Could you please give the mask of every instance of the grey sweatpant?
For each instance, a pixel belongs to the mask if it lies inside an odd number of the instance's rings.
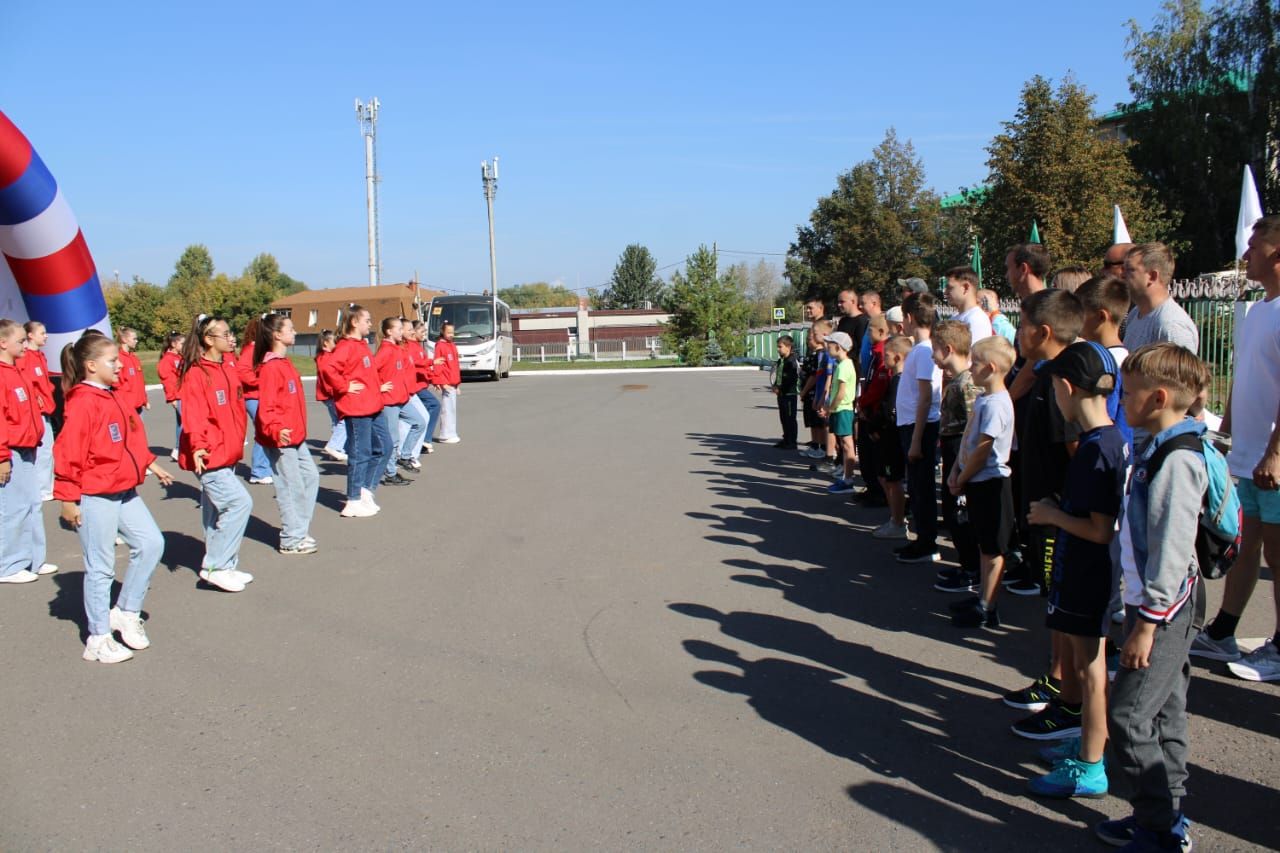
[[[1147,670],[1119,669],[1112,686],[1108,713],[1109,751],[1107,770],[1114,791],[1124,794],[1131,802],[1138,825],[1155,833],[1167,832],[1173,826],[1186,793],[1188,739],[1187,734],[1186,702],[1191,673],[1188,652],[1204,610],[1203,581],[1199,582],[1194,596],[1171,621],[1157,627]],[[1125,633],[1127,637],[1138,618],[1136,606],[1126,607]]]

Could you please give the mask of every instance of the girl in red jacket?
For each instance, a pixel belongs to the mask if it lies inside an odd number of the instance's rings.
[[[150,644],[140,615],[150,579],[163,554],[164,538],[137,490],[149,469],[164,486],[172,484],[172,476],[157,464],[150,450],[142,421],[132,404],[112,389],[119,377],[117,345],[104,336],[90,335],[63,349],[62,380],[66,400],[63,425],[55,445],[55,495],[62,503],[61,517],[78,532],[84,558],[83,598],[90,631],[82,658],[111,664],[132,658],[131,649],[146,649]],[[129,546],[129,560],[116,606],[111,608],[111,588],[115,575],[115,542],[118,534]],[[113,631],[119,631],[125,647],[115,642]]]
[[[260,362],[254,356],[261,318],[255,317],[246,326],[243,346],[235,363],[244,392],[246,413],[249,420],[256,420],[259,403],[259,391],[256,365]],[[268,485],[272,483],[271,468],[267,455],[262,447],[255,442],[252,448],[249,483]]]
[[[318,340],[318,349],[315,357],[316,365],[316,377],[315,388],[316,400],[324,404],[329,414],[331,423],[331,435],[323,450],[326,455],[337,462],[346,462],[348,458],[345,449],[347,432],[345,422],[340,419],[333,396],[333,392],[324,377],[322,362],[336,349],[337,335],[331,330],[326,329],[321,331]]]
[[[51,418],[56,408],[53,384],[46,356],[41,350],[49,338],[45,325],[37,321],[29,321],[24,324],[26,336],[25,350],[18,362],[18,366],[22,370],[34,392],[43,422],[44,433],[37,451],[37,473],[42,502],[53,500],[53,447],[54,437],[51,425]]]
[[[460,391],[461,380],[460,365],[457,349],[454,343],[454,325],[446,321],[441,328],[441,334],[435,345],[433,364],[435,383],[441,387],[442,395],[440,421],[440,442],[448,444],[456,443],[461,440],[457,432],[457,401]]]
[[[235,474],[235,465],[242,459],[246,422],[242,388],[236,371],[227,357],[233,350],[232,337],[226,322],[203,314],[196,318],[183,350],[179,378],[179,398],[184,416],[179,451],[179,466],[196,474],[201,484],[201,507],[206,549],[198,577],[211,585],[228,592],[241,592],[253,576],[238,570],[239,550],[252,508],[252,499]]]
[[[24,353],[26,334],[22,325],[10,319],[0,319],[0,418],[3,422],[0,431],[0,583],[24,583],[36,580],[38,575],[54,573],[58,567],[45,563],[46,543],[41,512],[41,494],[37,471],[37,449],[45,433],[44,423],[34,389],[16,363]]]
[[[365,340],[371,331],[372,321],[369,312],[359,305],[352,304],[345,310],[339,330],[340,338],[333,351],[321,365],[324,380],[332,393],[335,405],[347,428],[347,501],[341,513],[342,517],[366,517],[379,511],[373,497],[392,451],[392,444],[382,412],[382,392],[391,391],[392,383],[381,383],[373,363],[373,356]]]
[[[119,383],[115,389],[125,403],[133,408],[140,414],[145,409],[150,409],[147,393],[146,385],[141,362],[136,353],[138,338],[136,330],[124,326],[117,333]]]
[[[174,445],[170,457],[174,462],[178,460],[179,447],[182,425],[181,403],[178,397],[178,384],[181,361],[181,352],[185,345],[186,335],[172,330],[167,337],[166,348],[157,362],[157,373],[162,384],[165,402],[174,408],[176,425]]]
[[[413,370],[407,351],[403,347],[403,322],[398,318],[385,318],[381,324],[382,340],[375,358],[380,380],[391,385],[391,390],[383,393],[383,411],[394,452],[387,461],[382,480],[383,485],[407,485],[413,482],[396,471],[396,465],[412,470],[413,466],[403,453],[397,452],[401,445],[401,423],[406,424],[414,440],[426,430],[426,421],[416,408],[408,407]]]
[[[288,555],[310,554],[317,550],[316,541],[308,534],[318,492],[318,471],[306,445],[306,400],[301,377],[286,354],[295,341],[295,331],[291,319],[281,314],[269,313],[259,322],[257,340],[253,342],[259,388],[259,400],[255,422],[256,444],[263,448],[269,460],[282,524],[279,552]]]
[[[432,444],[440,412],[440,403],[432,390],[435,384],[433,379],[434,367],[431,357],[426,351],[427,325],[423,320],[415,320],[412,324],[412,332],[409,338],[408,348],[416,370],[416,382],[412,387],[427,416],[427,429],[423,436],[422,448],[429,454],[433,452]]]

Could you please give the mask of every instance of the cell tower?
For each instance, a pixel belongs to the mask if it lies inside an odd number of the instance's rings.
[[[365,144],[366,180],[366,190],[368,217],[369,284],[375,286],[380,283],[381,267],[380,235],[378,220],[378,185],[381,180],[376,168],[376,133],[377,119],[380,103],[375,96],[366,103],[357,98],[355,102],[355,111]]]

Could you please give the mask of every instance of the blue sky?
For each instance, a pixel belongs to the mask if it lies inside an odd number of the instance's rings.
[[[625,244],[643,242],[662,265],[677,262],[702,243],[748,252],[783,252],[819,196],[830,191],[837,173],[866,158],[890,124],[917,145],[931,184],[944,193],[983,179],[986,142],[1015,111],[1021,84],[1036,72],[1057,80],[1071,70],[1105,109],[1127,98],[1126,20],[1150,23],[1158,2],[994,3],[808,3],[692,2],[445,5],[429,3],[42,3],[14,0],[0,10],[0,107],[29,137],[67,194],[105,281],[114,273],[163,282],[186,244],[205,242],[220,270],[236,273],[259,251],[272,251],[285,271],[319,288],[367,281],[363,148],[353,110],[354,98],[380,98],[379,154],[384,281],[404,281],[416,271],[427,286],[476,291],[488,286],[487,230],[478,163],[497,154],[502,164],[496,207],[499,286],[546,279],[583,289],[604,284]]]

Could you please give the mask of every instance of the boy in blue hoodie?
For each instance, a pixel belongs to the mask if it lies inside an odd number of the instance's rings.
[[[1129,850],[1181,850],[1186,838],[1186,823],[1180,808],[1186,789],[1188,748],[1186,698],[1191,675],[1188,652],[1204,615],[1205,603],[1195,550],[1195,539],[1208,480],[1203,454],[1189,449],[1160,450],[1161,446],[1183,434],[1202,435],[1205,425],[1187,417],[1187,411],[1207,382],[1208,370],[1190,350],[1165,342],[1143,346],[1128,356],[1122,368],[1125,412],[1129,425],[1152,436],[1137,451],[1126,509],[1136,566],[1126,570],[1124,589],[1126,615],[1119,669],[1112,687],[1108,725],[1110,739],[1108,769],[1113,784],[1126,791],[1135,813],[1130,817],[1097,825],[1097,835],[1111,843],[1126,843]]]

